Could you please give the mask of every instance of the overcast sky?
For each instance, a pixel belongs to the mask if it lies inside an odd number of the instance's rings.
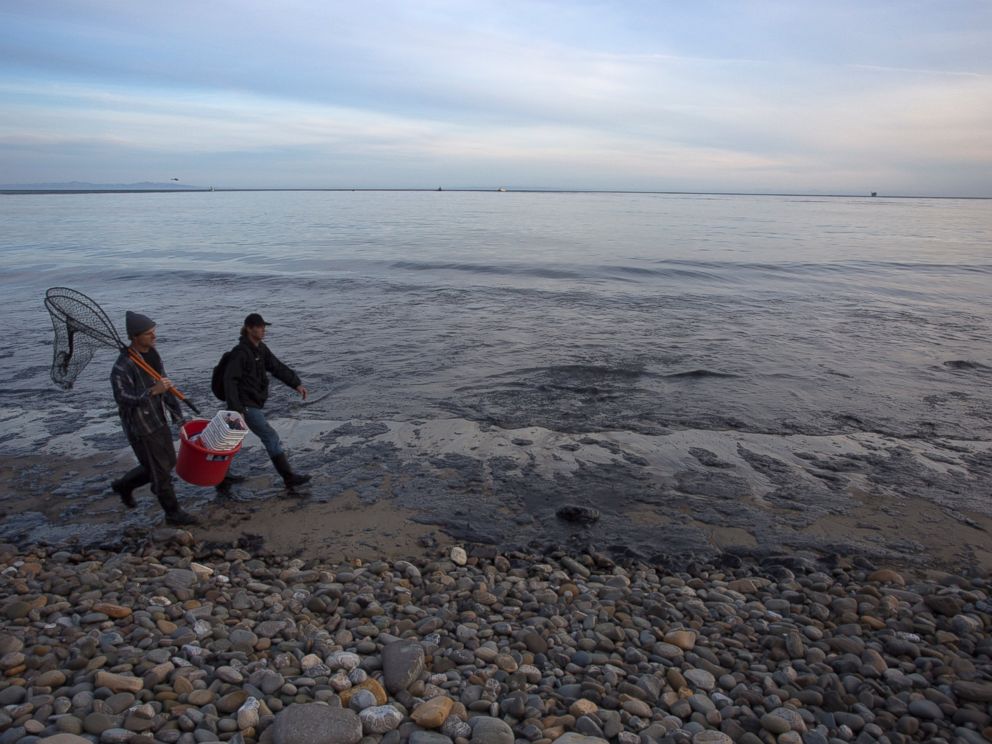
[[[992,196],[992,0],[643,0],[492,0],[408,0],[404,2],[309,0],[0,0],[0,183],[169,181],[216,187],[489,187],[915,194]]]

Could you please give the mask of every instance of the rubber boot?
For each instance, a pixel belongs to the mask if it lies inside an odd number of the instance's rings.
[[[176,498],[174,489],[170,479],[156,494],[157,498],[165,513],[165,523],[171,526],[181,526],[196,525],[200,523],[198,519],[181,508]]]
[[[151,482],[144,467],[139,465],[120,478],[112,482],[111,487],[114,492],[118,494],[122,502],[127,508],[131,509],[136,507],[136,502],[133,496],[133,491],[138,488]]]
[[[166,512],[165,519],[166,523],[171,526],[181,526],[198,525],[200,520],[178,507],[175,511]]]
[[[243,482],[248,479],[244,476],[233,474],[229,472],[220,483],[215,486],[216,491],[224,492],[228,491],[234,485]]]
[[[282,478],[287,488],[303,485],[309,482],[312,477],[308,474],[301,474],[293,472],[289,464],[285,453],[281,453],[272,457],[272,461],[277,471]]]

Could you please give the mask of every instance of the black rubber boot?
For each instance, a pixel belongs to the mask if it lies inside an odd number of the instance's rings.
[[[111,487],[114,492],[117,493],[123,503],[127,508],[132,509],[136,507],[136,502],[133,496],[133,491],[138,488],[150,482],[147,472],[142,466],[138,466],[127,473],[119,479],[112,482]]]
[[[233,485],[244,482],[247,478],[244,476],[228,473],[221,482],[214,487],[218,491],[228,491]]]
[[[176,509],[175,511],[167,512],[165,516],[166,523],[171,526],[187,526],[200,524],[197,518],[181,509]]]
[[[274,466],[288,488],[303,485],[309,482],[312,477],[308,474],[302,474],[293,472],[284,453],[280,454],[271,458]]]
[[[165,523],[171,526],[182,526],[195,525],[199,524],[199,520],[195,517],[182,509],[179,505],[175,495],[174,489],[170,480],[156,495],[165,513]]]

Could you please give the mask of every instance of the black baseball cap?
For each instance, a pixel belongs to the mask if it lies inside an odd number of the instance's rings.
[[[265,321],[261,315],[257,313],[251,313],[244,319],[244,325],[247,327],[268,326],[272,324]]]

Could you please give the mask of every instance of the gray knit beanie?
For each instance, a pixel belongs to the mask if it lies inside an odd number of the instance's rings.
[[[146,332],[155,327],[155,322],[145,315],[127,310],[125,320],[126,330],[128,337],[132,338]]]

